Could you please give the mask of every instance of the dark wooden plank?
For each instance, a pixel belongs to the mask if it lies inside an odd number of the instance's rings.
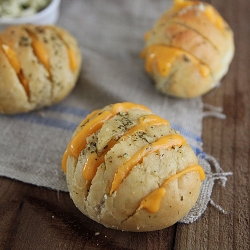
[[[146,233],[140,233],[124,232],[106,228],[83,215],[74,205],[72,201],[69,197],[68,193],[52,191],[45,188],[41,188],[4,178],[0,178],[1,182],[0,203],[0,249],[39,249],[56,249],[140,249],[172,249],[174,243],[175,231],[176,225],[164,230]]]
[[[237,1],[231,0],[226,1],[222,0],[210,1],[216,7],[229,23],[233,29],[235,34],[236,53],[232,64],[228,73],[222,82],[221,86],[208,94],[203,99],[204,103],[208,103],[223,108],[227,118],[224,120],[213,118],[204,118],[203,137],[204,149],[208,154],[212,155],[217,159],[224,171],[233,171],[233,176],[228,176],[228,181],[225,189],[217,182],[213,191],[212,198],[216,203],[222,206],[228,213],[226,216],[210,205],[204,215],[196,222],[190,226],[181,225],[177,227],[177,231],[175,249],[250,249],[250,232],[249,221],[250,205],[249,200],[250,192],[249,188],[250,146],[250,106],[249,102],[250,90],[249,80],[250,76],[250,48],[249,44],[250,36],[250,27],[249,29],[250,17],[249,12],[250,6],[250,2],[242,0]]]

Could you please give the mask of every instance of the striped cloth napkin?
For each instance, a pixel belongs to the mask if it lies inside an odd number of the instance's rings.
[[[83,62],[81,73],[75,89],[64,101],[57,105],[29,113],[10,116],[6,115],[0,115],[0,175],[19,180],[28,183],[61,191],[67,191],[65,177],[61,169],[61,158],[68,143],[76,127],[85,116],[94,109],[99,109],[111,103],[124,102],[133,102],[142,104],[147,106],[155,113],[170,121],[172,127],[181,132],[199,157],[202,165],[207,173],[207,177],[203,184],[202,192],[196,206],[181,222],[189,223],[195,221],[205,210],[209,201],[215,178],[202,150],[202,141],[201,136],[202,132],[203,104],[200,98],[189,100],[180,100],[163,96],[155,90],[151,80],[144,71],[144,63],[139,55],[143,47],[143,37],[145,33],[164,10],[170,7],[171,1],[162,0],[152,1],[148,0],[128,1],[97,0],[87,1],[78,0],[70,1],[63,0],[61,6],[61,13],[58,25],[68,30],[78,41],[82,52]],[[222,172],[221,168],[217,168],[216,172]]]

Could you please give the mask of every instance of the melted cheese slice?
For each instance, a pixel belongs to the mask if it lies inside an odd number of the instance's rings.
[[[70,142],[63,156],[62,163],[62,168],[65,172],[66,170],[66,165],[67,159],[69,155],[75,157],[73,158],[78,158],[79,155],[81,151],[85,148],[86,144],[86,138],[92,134],[96,132],[103,126],[104,122],[115,116],[117,113],[122,112],[126,112],[132,109],[137,109],[150,111],[151,110],[142,105],[127,102],[125,103],[118,103],[111,106],[111,110],[105,110],[101,112],[100,112],[96,115],[94,115],[88,119],[87,123],[85,123],[75,136]]]
[[[184,138],[180,135],[176,134],[172,134],[161,137],[157,140],[151,144],[146,146],[142,147],[142,149],[137,152],[124,164],[120,167],[118,169],[115,174],[114,179],[111,187],[110,194],[111,196],[113,192],[117,190],[122,181],[127,177],[129,173],[133,168],[135,166],[138,164],[142,163],[144,157],[145,157],[151,153],[159,151],[162,148],[167,149],[165,148],[170,148],[178,146],[179,147],[185,144],[186,144],[186,142]]]
[[[214,8],[211,6],[206,6],[205,10],[205,14],[208,18],[209,20],[215,24],[218,29],[222,30],[224,28],[225,24],[225,22],[223,18],[219,14],[215,12]]]
[[[78,65],[75,53],[73,50],[73,49],[70,48],[67,43],[65,43],[67,47],[68,55],[69,59],[70,67],[72,71],[76,71],[76,70],[78,66]]]
[[[186,7],[191,6],[197,5],[197,2],[193,1],[185,0],[173,0],[173,9],[176,13],[177,12]]]
[[[70,68],[72,71],[76,71],[76,70],[78,66],[78,64],[75,52],[74,51],[68,43],[64,38],[62,32],[60,30],[54,29],[54,31],[55,31],[57,35],[61,40],[64,44],[66,46],[69,60],[69,64]]]
[[[151,31],[150,30],[148,31],[144,34],[144,39],[146,42],[149,38],[151,34]]]
[[[39,40],[35,33],[34,33],[28,29],[26,29],[27,32],[31,38],[31,45],[33,49],[34,53],[38,59],[43,65],[48,72],[50,76],[50,80],[51,78],[50,63],[49,55],[47,50],[42,41]]]
[[[155,64],[158,71],[158,73],[162,76],[167,76],[170,72],[171,68],[173,64],[179,56],[180,56],[184,53],[181,50],[163,45],[151,45],[144,50],[141,55],[144,59],[146,56],[146,62],[145,67],[146,71],[150,74],[154,73],[152,72]]]
[[[97,115],[100,110],[96,110],[87,115],[85,119],[81,122],[76,130],[76,131],[80,131],[83,126],[87,123],[88,123],[90,119]],[[68,156],[69,156],[68,149],[70,145],[70,143],[69,143],[67,148],[64,153],[62,159],[62,168],[64,172],[65,174],[66,172],[66,167]],[[71,141],[72,143],[72,140]]]
[[[43,42],[38,38],[36,34],[29,29],[26,29],[26,30],[31,38],[32,40],[31,44],[33,48],[34,52],[34,53],[42,64],[43,64],[45,68],[48,72],[51,80],[52,76],[50,68],[50,57],[48,52]],[[73,50],[63,38],[63,37],[60,32],[58,32],[55,30],[56,33],[65,46],[67,50],[69,61],[69,65],[71,70],[74,71],[77,69],[78,65],[75,53]],[[51,28],[49,25],[48,28]]]
[[[200,174],[200,178],[202,182],[205,178],[205,174],[204,171],[202,167],[198,165],[193,165],[195,166],[190,166],[181,171],[165,180],[162,185],[158,188],[154,190],[141,201],[139,206],[136,211],[137,211],[143,208],[147,210],[148,212],[153,213],[157,212],[160,209],[161,201],[164,196],[166,192],[165,188],[168,184],[174,180],[179,178],[184,175],[190,172],[196,171]]]
[[[163,77],[167,77],[171,71],[171,68],[178,58],[183,57],[187,55],[189,59],[190,57],[191,63],[193,62],[198,65],[198,69],[201,76],[205,78],[209,76],[210,74],[210,70],[208,66],[200,62],[199,60],[189,53],[183,50],[177,48],[164,45],[151,45],[143,50],[141,54],[142,58],[145,58],[146,62],[145,63],[145,68],[148,73],[151,74],[153,73],[153,69],[156,68],[159,74]]]
[[[96,152],[94,152],[89,156],[84,164],[83,169],[83,178],[90,181],[93,179],[99,166],[103,163],[105,162],[105,157],[108,151],[117,143],[122,140],[126,137],[128,137],[137,132],[142,131],[146,131],[147,127],[164,125],[169,125],[168,121],[156,115],[152,114],[148,115],[146,115],[139,118],[139,120],[138,124],[133,127],[129,129],[120,137],[118,141],[114,140],[110,140],[107,146],[101,154],[99,155],[98,156]]]
[[[202,3],[202,2],[193,1],[181,0],[174,0],[173,6],[173,10],[174,12],[178,12],[187,7],[194,6],[196,6],[198,11],[203,12],[206,16],[219,30],[223,30],[225,23],[224,19],[217,13],[212,5]]]
[[[28,81],[25,77],[21,68],[21,64],[18,59],[18,57],[15,51],[7,45],[3,43],[0,41],[1,48],[4,53],[6,56],[9,62],[13,68],[15,72],[16,73],[18,78],[24,89],[28,97],[30,96],[29,86]]]

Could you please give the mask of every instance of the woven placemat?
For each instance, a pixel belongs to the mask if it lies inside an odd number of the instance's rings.
[[[155,90],[151,80],[144,71],[144,63],[139,55],[143,47],[143,37],[145,33],[164,10],[170,7],[171,2],[164,0],[151,1],[147,0],[130,1],[95,0],[89,1],[76,0],[72,1],[62,1],[61,12],[58,25],[68,30],[78,40],[83,58],[82,70],[77,85],[71,94],[64,101],[57,105],[27,114],[13,115],[15,116],[0,115],[0,175],[36,185],[67,192],[65,177],[61,169],[61,158],[75,128],[88,113],[95,109],[99,109],[111,103],[124,102],[134,102],[148,106],[152,111],[170,121],[172,127],[181,132],[193,148],[206,172],[207,178],[203,183],[201,195],[196,205],[181,222],[188,223],[195,221],[205,211],[210,198],[215,180],[220,179],[225,181],[226,175],[221,168],[212,168],[202,148],[201,133],[202,135],[203,104],[200,97],[190,100],[180,100],[161,95]]]

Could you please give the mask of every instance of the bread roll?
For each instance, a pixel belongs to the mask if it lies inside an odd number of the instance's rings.
[[[219,83],[222,78],[227,72],[234,54],[234,47],[233,32],[229,26],[213,6],[207,3],[196,1],[174,0],[173,7],[163,14],[155,24],[151,30],[146,33],[145,38],[145,47],[142,53],[142,57],[145,58],[145,64],[146,70],[154,80],[156,88],[161,92],[168,95],[183,98],[191,98],[205,94]]]
[[[75,85],[78,77],[81,65],[81,53],[74,37],[65,30],[59,27],[54,26],[16,25],[18,26],[11,26],[2,31],[0,35],[0,113],[11,114],[27,112],[57,103],[66,97],[71,91]]]
[[[78,209],[85,215],[107,227],[122,230],[140,232],[158,230],[171,226],[187,214],[194,205],[199,195],[202,181],[205,177],[202,167],[198,165],[197,157],[183,137],[176,131],[170,127],[169,122],[154,114],[147,108],[141,105],[130,103],[117,103],[93,112],[84,119],[78,127],[67,147],[62,160],[62,167],[65,174],[70,195]]]

